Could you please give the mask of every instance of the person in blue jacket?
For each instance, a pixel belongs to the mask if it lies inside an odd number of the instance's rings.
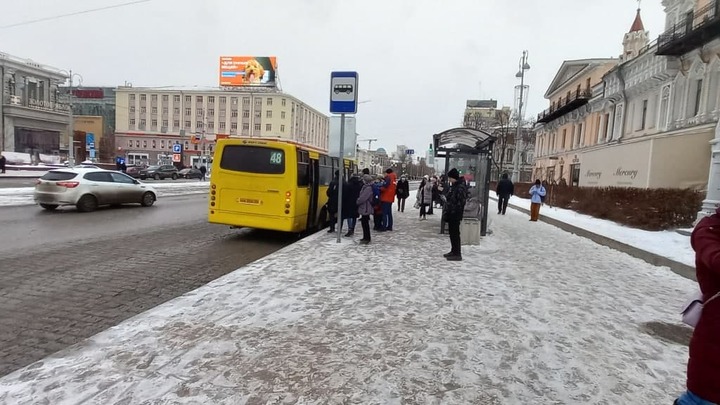
[[[534,184],[529,191],[531,198],[531,214],[530,221],[536,222],[539,218],[539,214],[541,205],[546,194],[546,190],[539,179],[537,179]]]

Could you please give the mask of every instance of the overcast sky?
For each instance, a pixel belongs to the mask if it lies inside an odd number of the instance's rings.
[[[0,28],[0,51],[82,74],[84,85],[121,85],[127,80],[135,86],[217,86],[219,55],[277,56],[282,89],[323,112],[328,114],[329,76],[332,70],[356,70],[360,73],[359,100],[372,100],[361,105],[357,116],[360,138],[379,138],[375,145],[394,151],[396,144],[405,144],[419,152],[426,149],[434,133],[460,125],[466,99],[494,98],[504,105],[512,105],[518,65],[523,49],[529,50],[531,70],[525,75],[530,91],[526,117],[548,107],[543,95],[563,60],[602,57],[616,57],[621,53],[623,34],[629,30],[638,5],[637,0],[279,0],[253,2],[233,0],[151,0],[146,3],[9,28]],[[0,26],[127,2],[131,0],[0,0]],[[643,21],[653,40],[664,28],[664,14],[660,0],[643,0]]]

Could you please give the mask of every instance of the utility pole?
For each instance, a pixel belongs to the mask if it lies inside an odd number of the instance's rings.
[[[524,81],[525,71],[530,69],[530,66],[527,61],[528,55],[528,51],[524,51],[520,62],[519,71],[515,76],[521,80],[516,124],[517,128],[514,145],[515,147],[513,159],[513,166],[512,181],[515,183],[520,180],[521,160],[522,140],[522,121],[523,117],[522,113],[524,94]]]

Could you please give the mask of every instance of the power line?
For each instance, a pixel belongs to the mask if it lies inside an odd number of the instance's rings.
[[[4,29],[27,25],[40,22],[50,21],[67,17],[74,16],[96,12],[111,9],[123,7],[136,4],[145,3],[153,0],[136,0],[129,2],[113,5],[92,9],[85,10],[71,13],[48,17],[32,20],[1,26],[0,25],[0,29]]]

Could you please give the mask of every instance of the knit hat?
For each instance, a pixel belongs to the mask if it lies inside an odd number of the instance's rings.
[[[459,179],[459,173],[457,169],[454,168],[450,170],[447,175],[448,177],[457,180]]]
[[[368,184],[373,182],[374,181],[373,176],[372,176],[369,174],[364,174],[362,178],[364,182],[364,183]]]

